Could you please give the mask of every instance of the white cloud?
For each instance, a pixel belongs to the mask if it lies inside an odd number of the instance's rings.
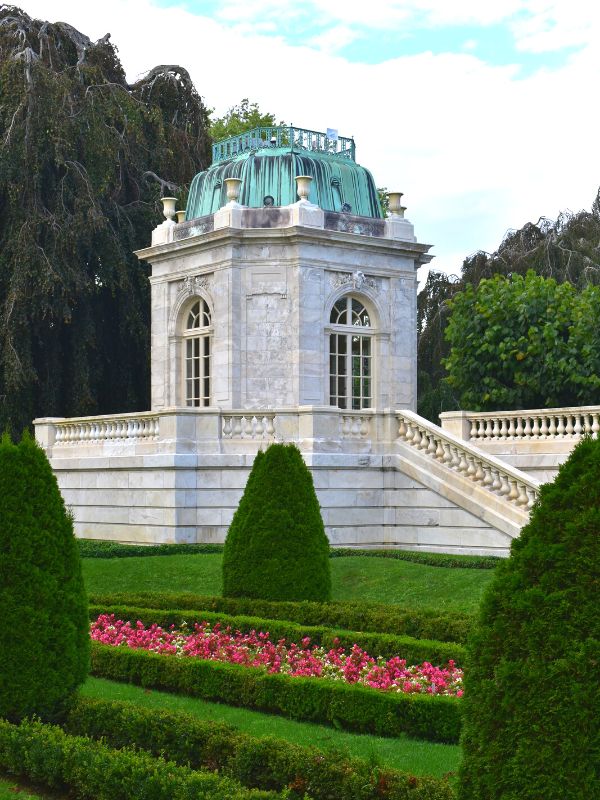
[[[589,207],[600,181],[595,102],[588,88],[596,83],[600,62],[595,46],[585,47],[559,69],[520,78],[518,67],[493,67],[471,53],[422,54],[398,58],[379,64],[351,63],[334,53],[336,35],[339,43],[366,4],[350,3],[344,24],[333,34],[330,49],[315,43],[293,48],[281,38],[241,31],[219,20],[196,16],[180,8],[160,8],[149,0],[106,0],[101,4],[52,0],[52,20],[64,19],[95,40],[110,30],[130,79],[160,63],[179,63],[189,70],[199,91],[219,115],[246,96],[282,119],[317,130],[332,127],[356,139],[358,160],[373,172],[377,184],[404,191],[408,213],[421,240],[435,244],[435,266],[456,272],[464,256],[478,249],[494,250],[508,228],[515,228],[542,215],[555,216],[560,209]],[[28,13],[42,17],[49,15],[47,0],[25,0]],[[381,4],[377,18],[418,5],[413,2]],[[476,14],[476,3],[456,1],[457,14]],[[430,14],[443,14],[443,3],[430,0],[422,4]],[[526,5],[542,19],[542,5],[530,2]]]
[[[359,37],[356,30],[344,25],[337,25],[316,36],[309,40],[308,44],[326,53],[334,53],[339,51],[353,42]]]

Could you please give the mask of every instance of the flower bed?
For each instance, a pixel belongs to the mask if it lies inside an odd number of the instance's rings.
[[[116,619],[114,615],[103,614],[91,626],[92,639],[106,645],[127,647],[183,657],[191,657],[258,668],[272,674],[279,673],[297,677],[314,677],[353,684],[360,684],[383,691],[437,695],[462,696],[462,671],[451,661],[444,667],[436,667],[427,662],[419,665],[407,666],[406,661],[397,657],[387,660],[373,657],[355,644],[348,653],[341,647],[328,650],[311,644],[308,636],[299,645],[281,640],[276,643],[270,641],[268,632],[252,631],[246,634],[216,625],[212,627],[206,622],[194,624],[194,631],[172,629],[166,630],[155,624],[147,627],[140,621],[136,625]]]

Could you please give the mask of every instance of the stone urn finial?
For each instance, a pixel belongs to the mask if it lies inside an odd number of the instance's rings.
[[[185,221],[186,210],[179,210],[176,212],[177,222],[177,223],[181,223]]]
[[[163,213],[167,221],[172,222],[175,215],[175,206],[178,198],[172,197],[162,197],[161,201],[163,205]]]
[[[226,186],[226,194],[228,202],[237,203],[239,199],[242,180],[234,177],[233,177],[223,179]]]
[[[390,215],[403,217],[406,209],[402,204],[402,200],[403,192],[389,192],[387,196],[388,198]]]
[[[310,189],[311,183],[313,179],[312,176],[305,175],[295,176],[295,180],[297,185],[297,194],[301,201],[308,202],[308,198],[310,193]]]

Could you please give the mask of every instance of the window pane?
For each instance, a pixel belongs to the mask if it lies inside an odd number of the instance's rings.
[[[330,322],[334,324],[348,324],[347,319],[347,298],[342,298],[337,301],[333,307],[330,318]]]

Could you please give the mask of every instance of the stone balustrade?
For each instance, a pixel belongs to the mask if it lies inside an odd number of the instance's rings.
[[[468,411],[446,412],[440,415],[442,427],[467,440],[475,443],[500,442],[518,442],[576,440],[587,434],[596,436],[600,430],[600,406],[583,406],[579,407],[486,412],[472,412]]]
[[[538,494],[538,483],[534,480],[529,479],[520,471],[497,459],[484,453],[412,412],[404,411],[396,414],[398,425],[398,438],[454,471],[461,474],[483,488],[516,505],[527,509],[531,508]]]
[[[248,412],[221,413],[222,424],[221,429],[222,437],[226,439],[245,439],[274,441],[275,437],[275,412],[253,414]]]
[[[66,421],[55,420],[55,445],[75,445],[83,443],[130,440],[157,440],[159,436],[159,415],[149,413],[122,415],[115,417],[105,417],[74,419],[70,419]]]
[[[370,435],[371,423],[371,416],[358,412],[343,412],[341,415],[341,433],[342,439],[368,439]]]

